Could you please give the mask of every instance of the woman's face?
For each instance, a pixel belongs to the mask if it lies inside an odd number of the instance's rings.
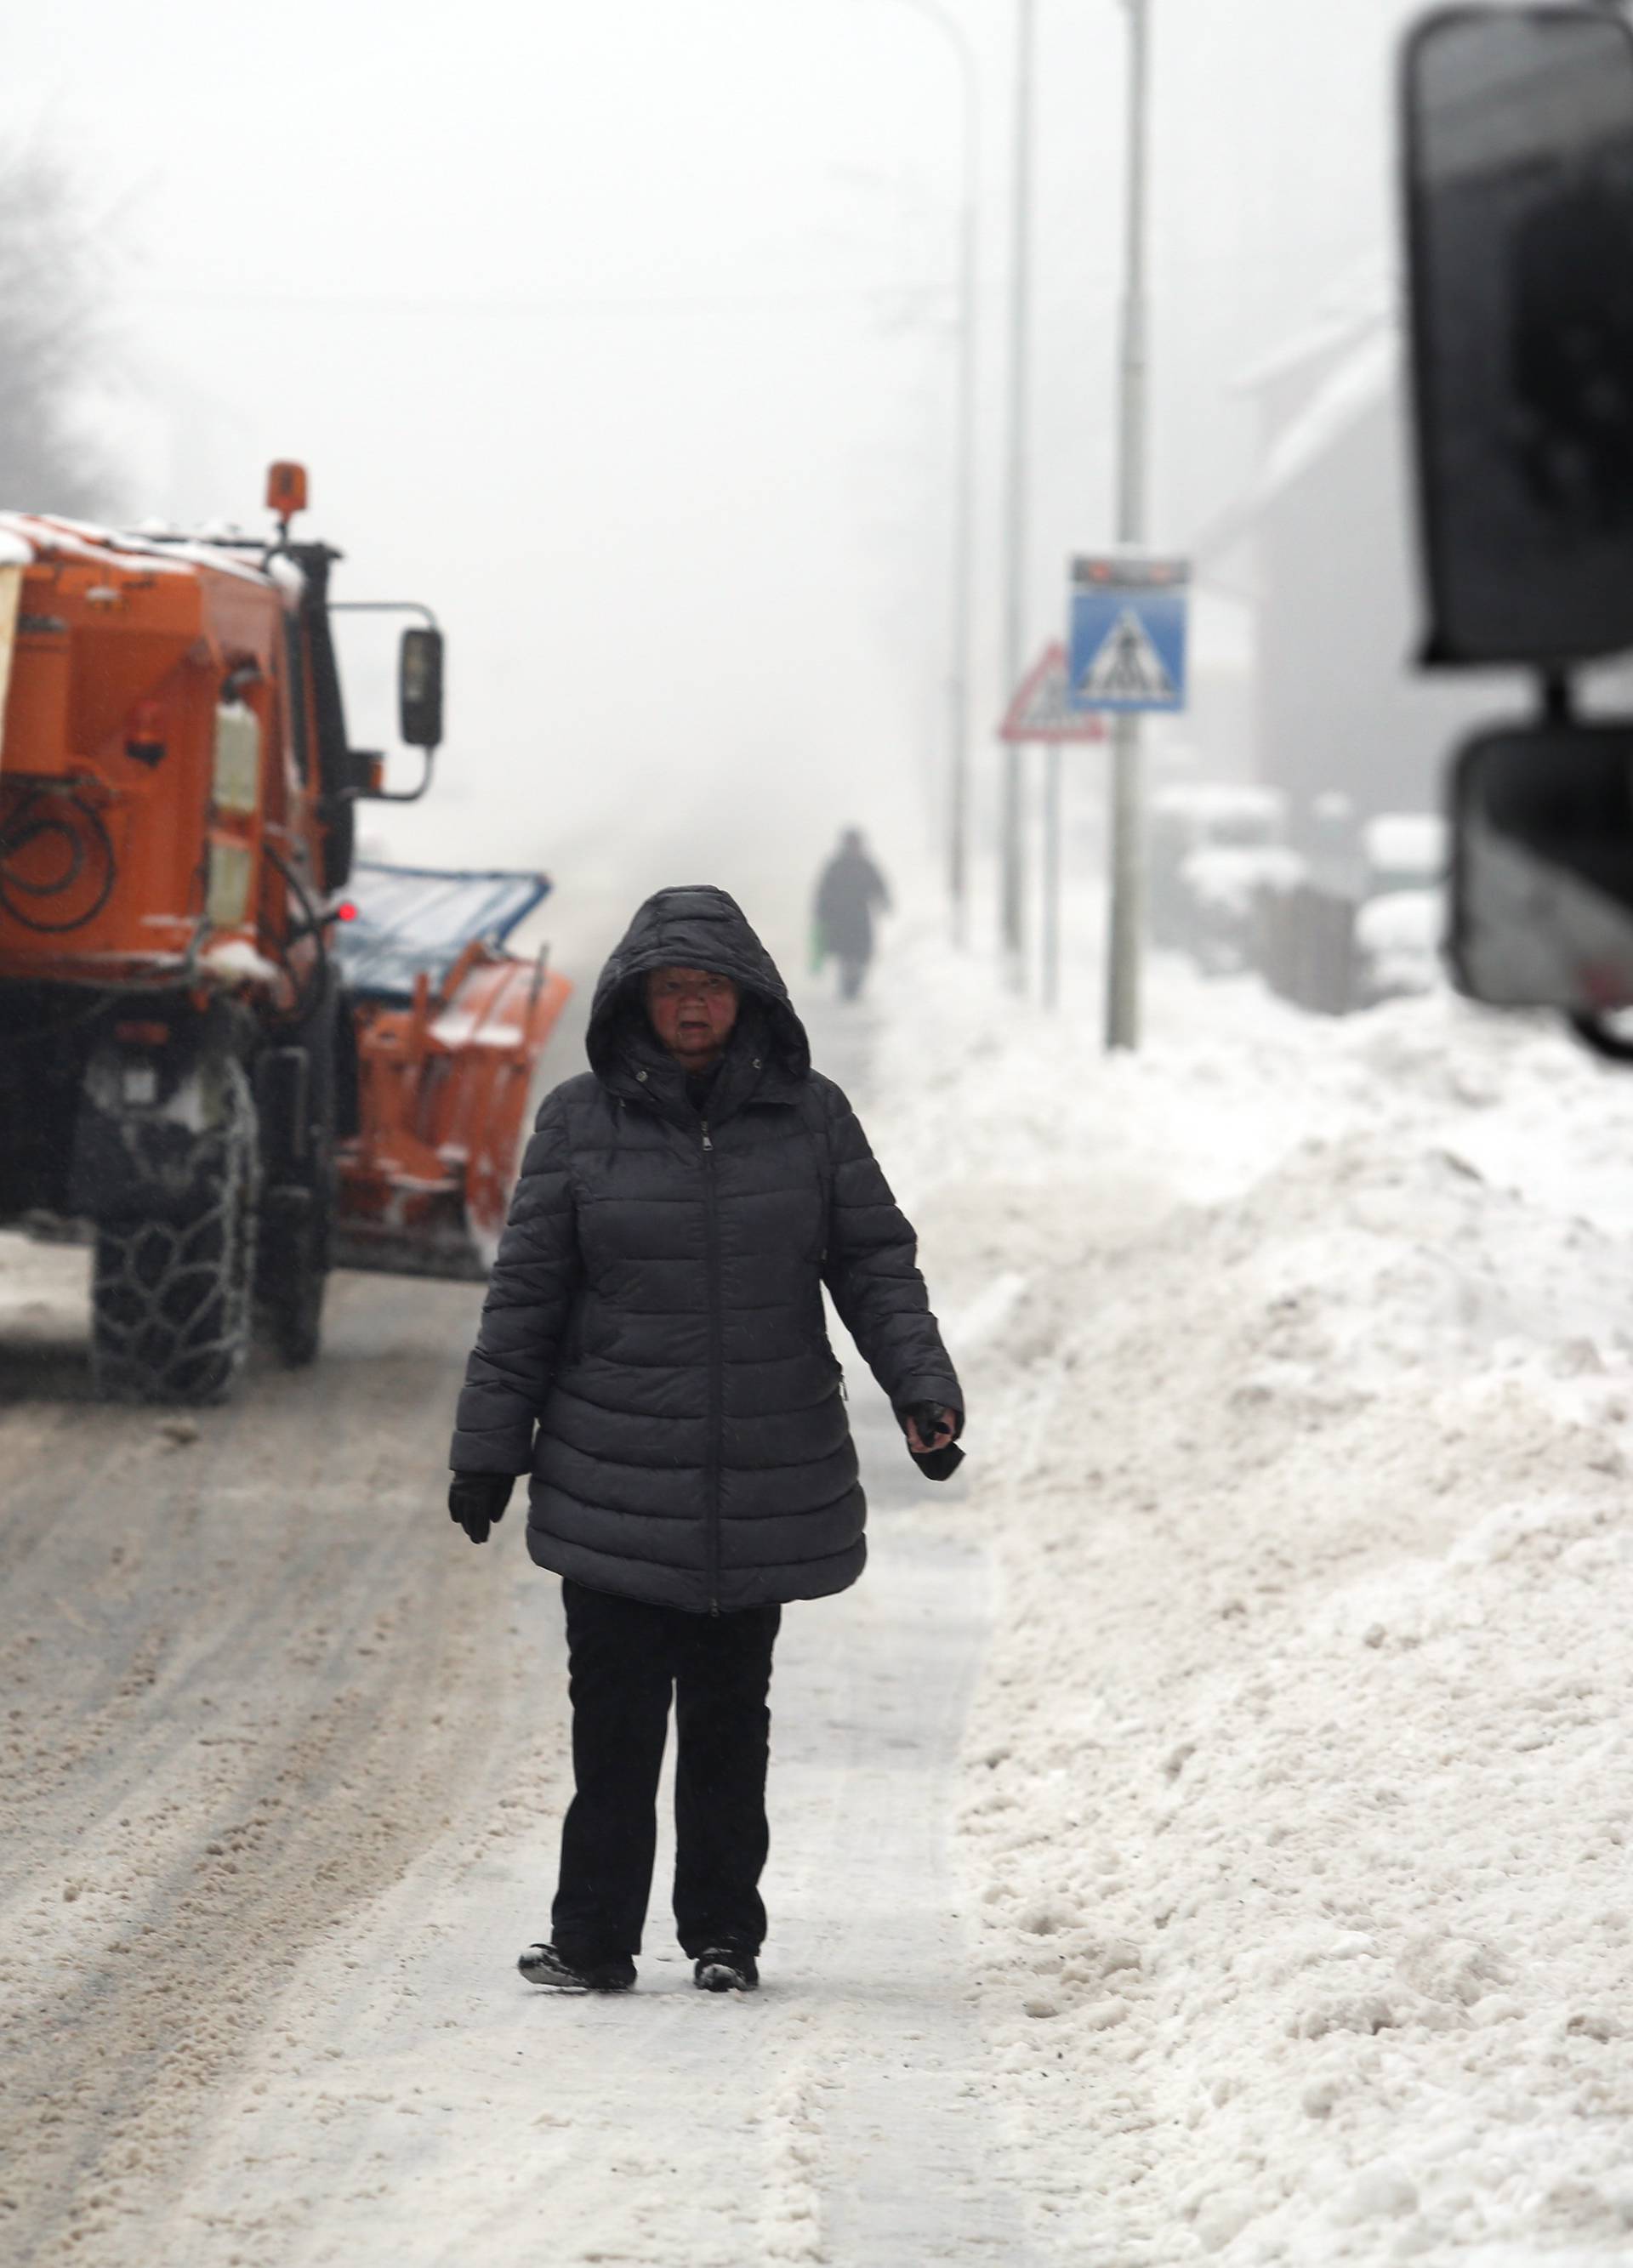
[[[733,980],[715,973],[680,966],[651,970],[647,977],[647,1002],[649,1019],[659,1042],[688,1070],[706,1068],[719,1057],[735,1023],[739,1002],[738,990]]]

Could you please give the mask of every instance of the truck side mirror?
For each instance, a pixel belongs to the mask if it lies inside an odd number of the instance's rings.
[[[1601,6],[1461,6],[1431,14],[1409,37],[1403,59],[1405,177],[1417,468],[1430,615],[1428,662],[1533,665],[1551,673],[1633,646],[1633,33],[1620,15]]]
[[[1482,733],[1460,751],[1452,776],[1456,843],[1452,878],[1450,955],[1459,988],[1480,1001],[1503,1007],[1553,1007],[1585,1020],[1633,1005],[1633,723],[1530,725]]]
[[[399,710],[401,739],[408,746],[432,751],[441,746],[443,727],[444,640],[440,629],[417,626],[405,630],[401,639],[399,669]]]

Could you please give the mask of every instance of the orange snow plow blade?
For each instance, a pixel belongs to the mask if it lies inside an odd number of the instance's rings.
[[[539,956],[526,960],[505,949],[504,940],[547,892],[549,883],[539,874],[437,873],[358,864],[335,946],[352,1005],[358,1069],[356,1128],[339,1146],[335,1259],[340,1266],[481,1281],[491,1264],[530,1120],[542,1057],[572,987]]]

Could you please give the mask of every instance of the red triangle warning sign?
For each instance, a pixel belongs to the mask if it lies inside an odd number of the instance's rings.
[[[1106,737],[1104,718],[1097,713],[1075,711],[1069,706],[1067,654],[1063,644],[1052,642],[1017,687],[997,733],[1003,742],[1096,741]]]

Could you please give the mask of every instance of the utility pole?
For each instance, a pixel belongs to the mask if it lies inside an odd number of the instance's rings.
[[[937,29],[954,52],[961,80],[962,112],[961,196],[958,225],[958,350],[956,393],[948,699],[948,878],[953,943],[961,949],[968,941],[969,700],[976,440],[977,287],[980,77],[975,50],[960,20],[939,0],[899,0]]]
[[[962,950],[968,943],[969,688],[974,502],[979,139],[978,92],[973,56],[965,43],[961,47],[965,85],[964,165],[960,231],[960,327],[956,442],[957,461],[949,703],[950,746],[949,879],[954,945]]]
[[[968,936],[969,694],[974,492],[979,113],[979,76],[975,52],[962,24],[939,0],[902,0],[938,30],[954,51],[959,69],[962,94],[962,182],[958,228],[958,350],[957,382],[948,702],[948,875],[953,942],[963,948]]]
[[[1018,684],[1026,662],[1026,556],[1028,519],[1031,159],[1034,0],[1017,0],[1014,135],[1009,362],[1009,429],[1005,534],[1004,680],[1006,698]],[[1008,744],[1004,754],[1001,817],[1001,952],[1010,989],[1023,990],[1025,978],[1025,883],[1023,821],[1026,751],[1020,745]]]
[[[1063,810],[1061,746],[1053,740],[1045,747],[1045,779],[1043,806],[1043,851],[1041,888],[1041,990],[1044,1007],[1053,1012],[1060,1002],[1060,912]]]
[[[1149,378],[1146,279],[1146,197],[1149,76],[1149,0],[1125,0],[1130,19],[1126,258],[1120,352],[1116,536],[1119,545],[1136,549],[1146,541],[1147,391]],[[1105,1040],[1109,1050],[1138,1049],[1141,1026],[1141,963],[1144,916],[1141,719],[1137,714],[1118,713],[1112,718],[1112,798]]]

